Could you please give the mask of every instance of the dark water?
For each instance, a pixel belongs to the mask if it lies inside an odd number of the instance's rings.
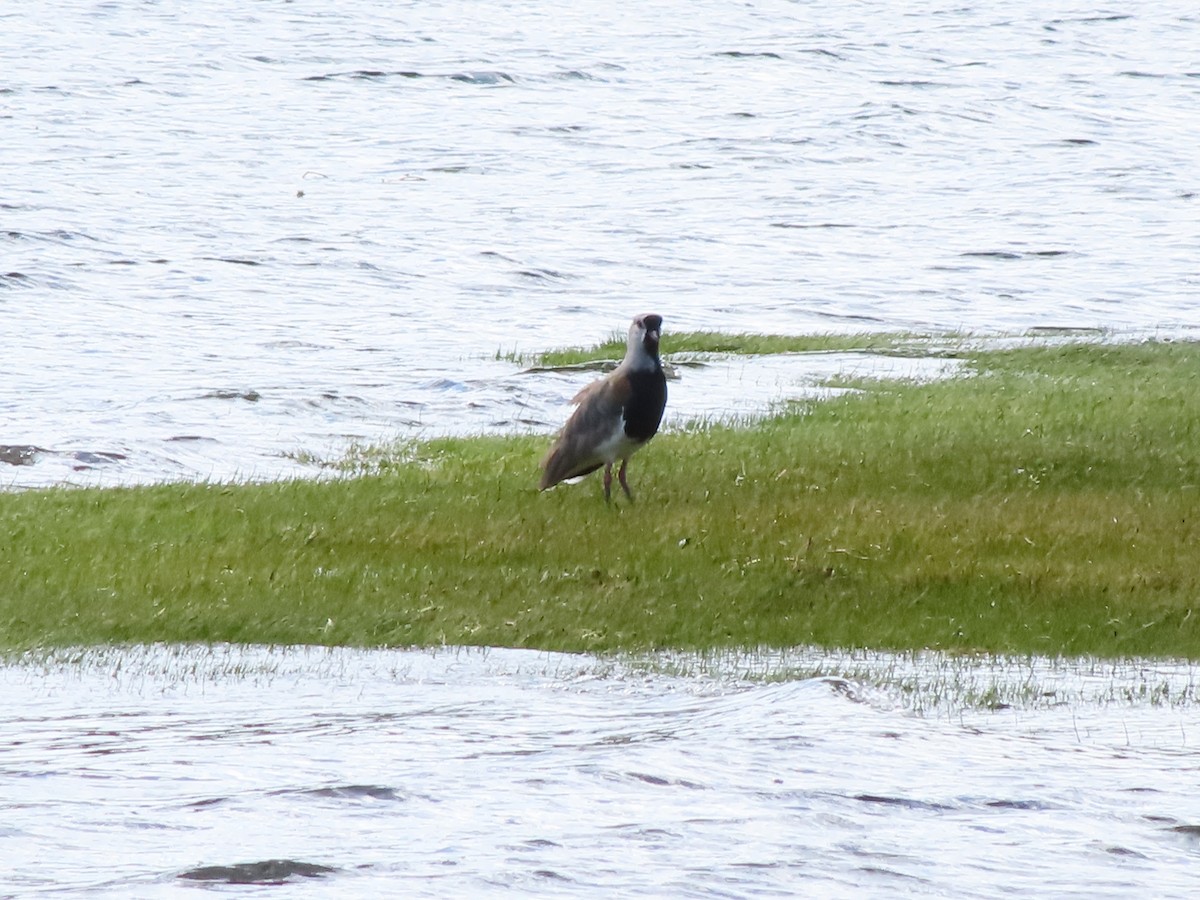
[[[173,647],[30,658],[0,669],[5,701],[0,724],[0,896],[166,897],[191,887],[282,881],[270,896],[937,896],[1194,897],[1200,875],[1200,778],[1195,667],[1092,664],[792,652],[699,660],[680,656],[620,661],[519,651],[416,652]]]
[[[338,455],[350,442],[474,430],[550,430],[561,421],[578,380],[526,375],[494,353],[599,341],[640,311],[659,311],[670,329],[813,331],[1094,328],[1176,333],[1200,321],[1197,194],[1200,23],[1193,3],[1166,2],[1128,12],[1076,4],[933,5],[653,3],[616,11],[608,4],[330,3],[294,2],[86,3],[16,4],[0,12],[0,403],[0,484],[115,483],[172,478],[272,477],[313,471],[294,454]],[[778,397],[808,393],[828,360],[794,359],[787,367],[689,370],[672,395],[672,420],[761,408]]]

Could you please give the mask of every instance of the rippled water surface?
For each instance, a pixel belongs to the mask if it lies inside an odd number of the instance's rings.
[[[175,896],[183,885],[219,887],[259,880],[286,883],[270,896],[887,896],[901,894],[964,897],[1040,896],[1190,897],[1200,885],[1200,777],[1195,669],[1177,665],[1142,666],[831,655],[801,651],[740,661],[608,660],[520,651],[377,652],[175,647],[12,662],[0,668],[5,701],[0,720],[0,896]]]
[[[292,458],[298,451],[335,455],[350,442],[455,431],[553,429],[577,384],[523,373],[494,353],[597,341],[645,309],[663,313],[670,329],[812,331],[1087,328],[1179,331],[1198,322],[1199,20],[1193,2],[1144,4],[1129,12],[1077,3],[1006,2],[971,5],[748,3],[549,4],[240,2],[118,3],[53,1],[6,6],[0,13],[0,484],[116,483],[167,478],[271,477],[310,471]],[[767,380],[717,368],[690,371],[672,398],[673,422],[718,406],[730,414],[806,390],[817,376],[803,357]]]

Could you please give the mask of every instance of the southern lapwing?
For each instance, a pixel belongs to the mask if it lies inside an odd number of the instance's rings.
[[[542,475],[538,490],[545,490],[565,480],[586,475],[604,465],[604,492],[606,501],[610,501],[613,464],[620,459],[619,481],[627,496],[633,500],[625,475],[629,456],[654,436],[659,427],[666,403],[667,386],[659,354],[662,317],[653,313],[635,317],[629,329],[626,354],[620,365],[607,376],[588,385],[573,398],[576,408],[541,463]]]

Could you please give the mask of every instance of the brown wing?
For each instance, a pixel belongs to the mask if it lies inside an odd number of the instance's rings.
[[[616,431],[622,427],[622,413],[630,392],[630,385],[627,377],[618,369],[605,378],[587,385],[574,398],[577,407],[560,432],[555,442],[541,462],[543,473],[539,483],[539,490],[544,490],[566,479],[587,474],[607,461],[596,452],[600,446],[611,439]]]

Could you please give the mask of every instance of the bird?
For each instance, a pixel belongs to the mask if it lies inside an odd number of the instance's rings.
[[[614,371],[584,387],[572,400],[576,408],[541,462],[540,492],[546,490],[565,480],[582,477],[604,466],[603,482],[605,501],[611,502],[612,468],[619,459],[618,480],[627,497],[634,499],[625,476],[629,457],[657,433],[667,401],[667,385],[659,354],[662,317],[656,313],[635,316],[629,328],[627,349],[623,360]]]

